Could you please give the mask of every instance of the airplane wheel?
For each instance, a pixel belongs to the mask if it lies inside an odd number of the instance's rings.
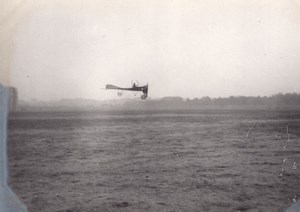
[[[144,100],[148,97],[146,95],[142,95],[141,98],[143,100]]]

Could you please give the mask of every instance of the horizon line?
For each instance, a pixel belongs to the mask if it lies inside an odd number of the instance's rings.
[[[300,95],[300,93],[296,92],[288,92],[284,93],[281,92],[277,93],[269,95],[255,95],[257,96],[251,95],[236,95],[224,96],[212,97],[208,96],[194,97],[171,96],[155,97],[152,98],[150,95],[147,100],[160,100],[166,98],[180,98],[185,101],[188,100],[192,100],[205,98],[216,99],[221,99],[243,97],[253,97],[257,98],[272,97],[278,95]],[[76,97],[72,98],[63,98],[50,100],[46,100],[36,99],[34,98],[29,100],[19,99],[19,101],[28,102],[54,102],[66,100],[78,100],[107,101],[117,101],[128,100],[132,100],[141,99],[138,97],[129,97],[123,98],[103,99],[89,98],[79,97]]]

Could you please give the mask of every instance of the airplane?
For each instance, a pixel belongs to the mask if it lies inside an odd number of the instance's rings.
[[[140,86],[135,83],[133,83],[132,87],[126,88],[119,87],[114,85],[108,84],[106,85],[106,89],[119,90],[118,95],[118,96],[122,96],[122,91],[140,91],[144,94],[141,97],[142,100],[145,100],[148,96],[148,84],[144,86]]]

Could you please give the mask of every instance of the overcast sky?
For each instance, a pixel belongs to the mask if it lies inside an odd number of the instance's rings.
[[[18,1],[11,13],[1,21],[6,23],[7,29],[1,28],[2,32],[9,29],[9,39],[11,43],[7,65],[9,72],[10,83],[18,88],[20,99],[28,100],[32,99],[47,100],[66,98],[82,98],[105,99],[117,98],[115,91],[102,90],[108,83],[126,87],[131,85],[131,80],[138,80],[140,84],[149,83],[149,96],[153,98],[168,96],[181,96],[185,98],[192,98],[205,96],[222,97],[234,95],[258,96],[271,95],[280,92],[300,92],[300,3],[292,0],[263,1],[245,0],[221,1],[177,0],[165,1],[161,0],[141,1],[60,1],[38,1]],[[124,97],[130,97],[134,95],[130,93]]]

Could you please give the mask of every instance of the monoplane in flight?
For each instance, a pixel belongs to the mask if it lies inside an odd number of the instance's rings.
[[[116,86],[114,85],[108,84],[106,85],[106,89],[118,90],[118,96],[122,96],[123,93],[121,92],[126,91],[141,91],[143,93],[141,97],[142,100],[145,100],[148,96],[148,84],[144,86],[140,86],[135,83],[134,84],[133,82],[132,87],[125,88]]]

